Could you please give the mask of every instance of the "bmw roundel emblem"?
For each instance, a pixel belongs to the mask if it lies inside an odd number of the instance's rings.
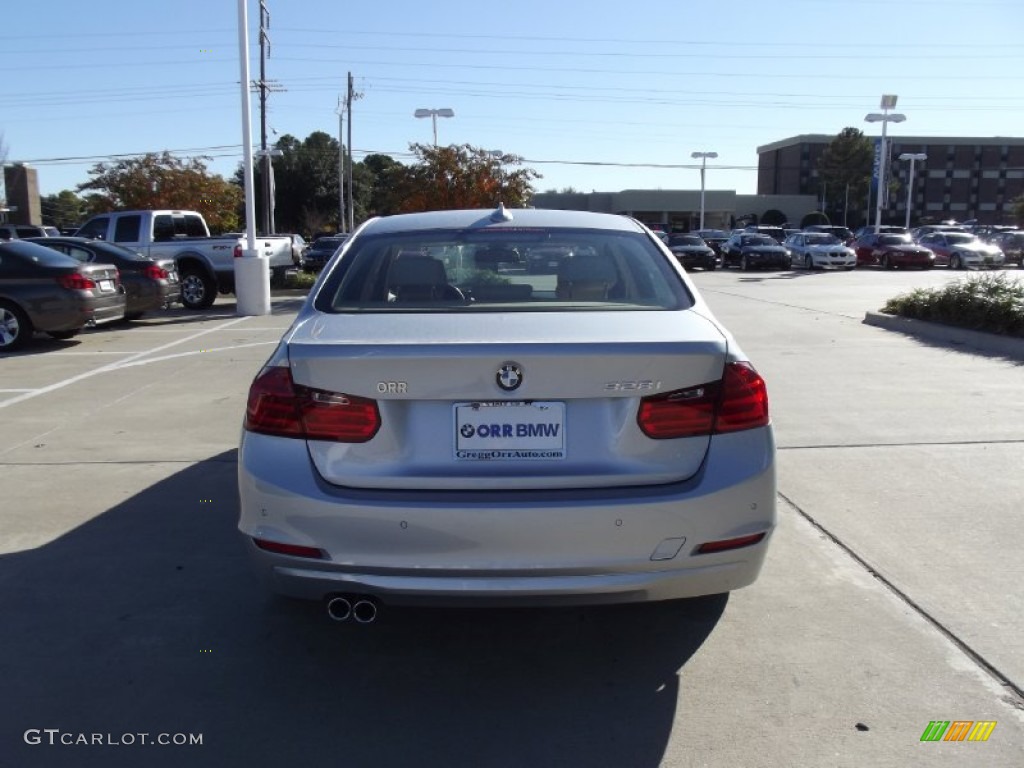
[[[506,391],[512,391],[518,388],[522,382],[523,378],[522,371],[519,365],[514,362],[505,362],[499,368],[497,372],[496,378],[498,386]]]

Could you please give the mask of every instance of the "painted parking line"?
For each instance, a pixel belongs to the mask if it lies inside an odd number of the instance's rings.
[[[40,388],[22,393],[6,400],[0,401],[0,409],[26,401],[58,390],[100,374],[109,372],[134,362],[149,355],[153,355],[178,345],[187,343],[216,332],[229,328],[250,318],[248,317],[238,317],[215,327],[199,331],[189,336],[157,346],[149,350],[133,353],[123,360],[115,361],[99,367]]]

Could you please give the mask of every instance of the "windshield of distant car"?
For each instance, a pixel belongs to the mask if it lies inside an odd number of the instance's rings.
[[[569,309],[672,310],[691,307],[693,300],[681,278],[663,252],[644,234],[617,230],[542,228],[431,230],[357,236],[324,283],[315,300],[316,309],[327,312],[375,312],[564,311]]]
[[[805,235],[805,242],[809,245],[832,245],[841,244],[841,242],[836,236],[825,233],[814,233]]]
[[[945,232],[946,241],[951,244],[957,244],[976,243],[981,241],[975,236],[967,233]]]
[[[910,235],[878,235],[878,245],[912,245],[914,241],[910,239]]]
[[[767,236],[761,235],[742,236],[741,244],[744,246],[773,246],[778,244],[775,240]]]
[[[671,235],[669,238],[669,246],[704,246],[706,245],[703,240],[699,237],[691,235]]]

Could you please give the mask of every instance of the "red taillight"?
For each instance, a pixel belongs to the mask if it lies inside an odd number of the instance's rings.
[[[767,393],[764,381],[747,361],[726,364],[722,380],[664,394],[642,398],[638,414],[638,424],[645,435],[654,439],[680,438],[738,431],[767,425],[769,421]]]
[[[241,258],[243,254],[243,249],[240,243],[234,246],[233,253],[233,258]]]
[[[702,554],[719,552],[732,550],[749,546],[761,542],[767,534],[763,532],[761,533],[728,539],[709,542],[704,543],[696,549],[696,554]]]
[[[356,443],[369,441],[380,428],[380,417],[376,402],[368,399],[296,385],[292,380],[290,370],[285,367],[271,367],[257,376],[250,389],[244,427],[251,432],[312,440],[325,440]]]
[[[327,553],[318,548],[299,545],[281,543],[257,538],[253,538],[254,544],[259,548],[270,552],[292,556],[319,559],[328,559]]]
[[[96,283],[92,280],[79,273],[76,272],[63,275],[58,278],[58,281],[62,287],[72,290],[87,290],[96,288]]]
[[[155,279],[167,279],[169,276],[169,272],[155,264],[151,264],[146,266],[143,271],[143,275],[148,278]]]

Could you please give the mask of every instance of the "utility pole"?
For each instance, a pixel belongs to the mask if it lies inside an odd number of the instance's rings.
[[[270,22],[270,14],[265,0],[260,0],[260,30],[259,34],[260,56],[260,79],[252,84],[260,92],[260,115],[261,143],[259,153],[262,163],[261,181],[263,202],[261,213],[262,234],[270,234],[275,230],[274,215],[274,201],[273,174],[270,151],[267,146],[267,132],[266,105],[268,92],[283,90],[276,83],[266,80],[266,60],[270,55],[270,39],[268,33]]]
[[[348,130],[348,140],[347,144],[348,160],[349,213],[348,220],[348,232],[354,231],[354,197],[352,161],[352,103],[355,98],[359,98],[361,94],[354,94],[352,73],[348,71],[347,84]]]
[[[345,101],[339,95],[337,112],[339,116],[338,140],[339,146],[338,175],[339,191],[339,220],[338,231],[343,234],[347,232],[347,219],[345,199],[345,154],[344,131]]]

